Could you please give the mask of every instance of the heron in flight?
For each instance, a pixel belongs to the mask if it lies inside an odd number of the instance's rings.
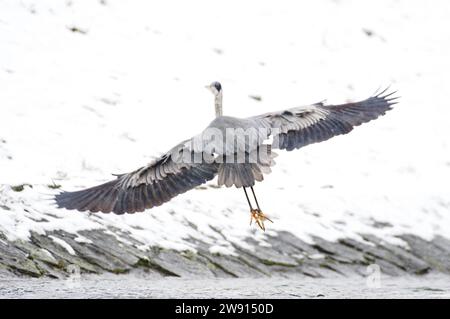
[[[94,187],[72,192],[62,192],[54,196],[58,207],[83,211],[123,214],[141,212],[169,201],[176,196],[203,184],[218,176],[218,186],[243,188],[250,210],[250,224],[254,221],[261,229],[265,231],[265,220],[272,221],[261,211],[254,189],[255,181],[263,181],[263,175],[270,173],[276,155],[272,149],[277,149],[291,151],[313,143],[325,141],[335,136],[349,133],[354,127],[377,118],[392,108],[397,98],[393,96],[394,92],[383,91],[362,101],[336,105],[328,105],[322,102],[259,115],[247,118],[240,118],[223,115],[222,101],[223,97],[222,85],[215,81],[206,87],[215,95],[215,118],[201,134],[182,142],[149,164],[127,174],[116,175],[116,179]],[[251,204],[249,188],[256,207]]]

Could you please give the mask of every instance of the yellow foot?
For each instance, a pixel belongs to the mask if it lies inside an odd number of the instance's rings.
[[[273,223],[273,221],[266,216],[261,210],[257,209],[253,209],[251,210],[251,214],[250,225],[251,225],[253,220],[255,220],[255,222],[264,232],[265,230],[264,221],[267,220]]]

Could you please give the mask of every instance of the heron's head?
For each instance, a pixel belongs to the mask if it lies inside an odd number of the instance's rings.
[[[214,95],[215,96],[216,96],[222,93],[222,87],[220,83],[216,81],[214,82],[210,83],[212,84],[206,86],[207,89],[211,91]]]

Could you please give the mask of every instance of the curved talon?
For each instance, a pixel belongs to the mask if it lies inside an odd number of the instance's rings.
[[[250,225],[251,225],[253,220],[255,220],[255,222],[264,232],[265,230],[264,221],[267,220],[273,223],[273,221],[266,216],[260,209],[253,209],[251,210],[251,214]]]

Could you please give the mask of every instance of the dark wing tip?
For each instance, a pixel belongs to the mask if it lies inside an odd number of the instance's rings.
[[[87,211],[108,213],[112,211],[112,203],[114,203],[117,197],[117,179],[91,188],[78,191],[70,192],[66,192],[64,191],[54,196],[54,200],[58,208],[65,208],[70,210]]]
[[[72,209],[76,209],[76,198],[79,196],[76,196],[80,193],[76,191],[74,192],[70,192],[64,191],[55,195],[54,195],[53,199],[56,204],[57,207],[60,208]]]
[[[390,109],[391,109],[390,106],[391,106],[398,103],[398,99],[401,97],[396,95],[398,92],[397,90],[392,91],[390,90],[390,86],[389,86],[385,88],[385,89],[378,93],[376,91],[375,94],[370,98],[373,99],[381,100],[388,104],[389,108]]]

